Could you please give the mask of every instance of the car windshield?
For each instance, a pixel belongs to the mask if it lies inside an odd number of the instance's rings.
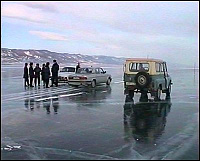
[[[77,72],[77,73],[82,74],[88,74],[92,73],[93,69],[94,68],[79,68]]]
[[[60,71],[63,72],[75,72],[75,68],[73,67],[65,67]]]

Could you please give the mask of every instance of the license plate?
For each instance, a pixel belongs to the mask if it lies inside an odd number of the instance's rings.
[[[136,85],[136,83],[132,82],[126,82],[126,85]]]
[[[78,77],[73,77],[73,79],[77,80],[81,79]]]

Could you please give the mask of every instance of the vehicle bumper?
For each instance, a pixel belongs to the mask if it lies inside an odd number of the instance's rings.
[[[91,81],[68,81],[68,83],[69,85],[80,86],[82,85],[85,86],[91,85]]]
[[[58,79],[58,83],[68,83],[68,80],[66,80]]]
[[[127,95],[125,94],[129,94],[129,91],[135,91],[136,90],[136,86],[134,85],[128,85],[130,86],[125,86],[124,94]]]
[[[135,91],[137,93],[141,93],[141,91],[146,91],[148,93],[154,94],[156,91],[157,90],[150,87],[148,87],[141,89],[136,86],[138,85],[126,85],[124,91],[125,96],[127,94],[129,94],[129,91]]]

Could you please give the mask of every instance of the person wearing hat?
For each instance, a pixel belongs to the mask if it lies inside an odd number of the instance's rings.
[[[35,69],[34,67],[35,77],[35,88],[37,85],[37,80],[38,82],[38,86],[40,86],[40,78],[41,68],[40,68],[38,63],[37,62]]]
[[[45,73],[44,75],[45,68],[45,64],[43,64],[42,67],[41,73],[43,84],[44,87],[45,85]]]
[[[34,73],[33,64],[32,61],[29,65],[29,71],[30,83],[30,87],[35,87],[33,85]]]
[[[23,77],[25,81],[24,84],[25,87],[29,86],[29,81],[28,68],[28,63],[25,63],[24,69],[24,73]]]
[[[50,73],[49,62],[47,62],[44,70],[44,76],[46,88],[49,88],[49,83]]]
[[[57,88],[58,84],[58,76],[59,66],[56,61],[57,60],[53,60],[53,65],[51,70],[52,74],[52,79],[51,77],[52,83],[51,87],[53,87],[53,84],[55,84]]]

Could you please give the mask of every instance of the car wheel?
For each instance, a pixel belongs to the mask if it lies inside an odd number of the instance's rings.
[[[96,81],[94,79],[91,83],[91,87],[94,88],[96,87]]]
[[[170,84],[167,90],[166,95],[168,97],[170,97],[171,91],[171,84]]]
[[[160,88],[158,88],[156,92],[155,100],[158,101],[159,101],[161,96],[161,92],[162,92]]]
[[[109,77],[106,83],[108,85],[110,85],[111,81]]]
[[[142,102],[147,102],[148,100],[148,96],[147,92],[143,91],[142,90],[141,95],[139,101]]]
[[[134,95],[134,91],[132,90],[130,90],[128,94],[130,99],[133,99]]]
[[[136,74],[135,79],[136,85],[141,89],[143,89],[149,85],[151,81],[151,79],[148,73],[144,72],[140,72]]]

